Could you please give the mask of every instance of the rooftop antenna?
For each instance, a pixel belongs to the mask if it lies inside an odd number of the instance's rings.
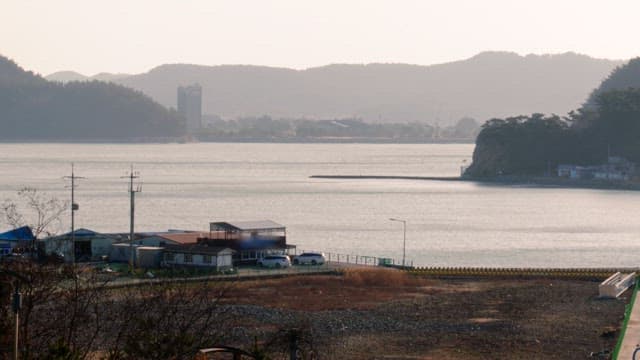
[[[133,170],[133,165],[131,165],[131,169],[129,175],[120,178],[127,178],[131,181],[129,182],[130,204],[130,230],[129,241],[130,245],[129,250],[129,272],[133,274],[134,266],[133,244],[134,240],[134,227],[135,205],[135,193],[142,191],[142,185],[139,183],[134,185],[134,179],[139,178],[139,172]]]
[[[76,261],[75,248],[75,219],[74,214],[79,208],[79,204],[75,203],[74,190],[76,186],[74,181],[77,179],[86,179],[82,177],[75,176],[74,171],[74,163],[71,163],[71,176],[65,176],[64,179],[70,179],[71,183],[69,187],[71,190],[71,250],[72,262],[75,266]]]

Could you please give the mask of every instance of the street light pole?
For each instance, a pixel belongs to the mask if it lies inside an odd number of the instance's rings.
[[[403,268],[405,267],[406,249],[406,220],[393,218],[388,219],[391,221],[402,222],[403,224],[403,253],[402,264]]]

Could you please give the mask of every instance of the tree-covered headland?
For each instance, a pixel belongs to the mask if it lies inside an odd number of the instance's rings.
[[[0,56],[0,140],[32,140],[81,141],[106,140],[127,141],[143,138],[168,138],[184,135],[184,119],[174,111],[165,108],[142,93],[116,84],[96,81],[86,82],[70,82],[66,83],[50,82],[38,75],[24,70],[7,58]]]
[[[558,164],[595,165],[606,163],[609,155],[623,157],[640,165],[640,58],[635,58],[625,65],[618,68],[594,90],[584,106],[564,116],[536,114],[510,117],[503,119],[492,119],[485,123],[477,138],[472,164],[464,175],[475,178],[492,178],[502,176],[541,176],[555,173]]]

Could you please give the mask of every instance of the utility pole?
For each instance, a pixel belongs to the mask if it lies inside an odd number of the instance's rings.
[[[12,299],[12,309],[14,313],[15,317],[15,324],[14,347],[14,359],[17,360],[19,359],[19,311],[20,313],[22,303],[20,289],[20,284],[17,279],[14,284],[14,293]]]
[[[134,227],[135,205],[135,193],[143,191],[141,186],[139,183],[134,189],[134,179],[139,178],[139,173],[133,171],[133,165],[131,165],[131,170],[128,176],[123,178],[129,178],[130,208],[130,232],[129,239],[130,245],[129,252],[130,250],[129,263],[129,273],[133,274],[134,266],[134,251],[133,247],[134,237]]]
[[[75,266],[76,261],[75,254],[75,221],[74,213],[80,208],[76,202],[75,204],[74,192],[75,186],[76,188],[75,181],[77,179],[86,179],[83,177],[79,177],[74,175],[74,165],[72,162],[71,167],[72,167],[71,176],[65,176],[64,179],[70,179],[71,181],[70,190],[71,188],[71,250],[72,262]]]
[[[20,287],[21,283],[26,284],[30,283],[28,279],[23,275],[17,272],[5,269],[0,269],[0,275],[7,275],[15,278],[14,283],[14,291],[11,302],[12,311],[15,316],[15,323],[14,346],[14,355],[13,360],[19,360],[19,323],[20,325],[19,317],[19,313],[21,309],[22,305],[22,295],[20,292]]]

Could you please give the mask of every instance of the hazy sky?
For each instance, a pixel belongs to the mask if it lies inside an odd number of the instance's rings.
[[[40,0],[3,0],[0,9],[0,53],[13,59],[25,68],[45,75],[58,70],[73,70],[89,75],[104,71],[113,72],[139,73],[163,63],[230,64],[250,64],[289,67],[299,69],[333,63],[399,62],[418,64],[431,64],[463,59],[485,50],[507,50],[523,54],[573,51],[603,58],[625,59],[640,55],[639,0],[531,0],[388,0],[351,1],[347,0],[254,0],[171,0]]]

